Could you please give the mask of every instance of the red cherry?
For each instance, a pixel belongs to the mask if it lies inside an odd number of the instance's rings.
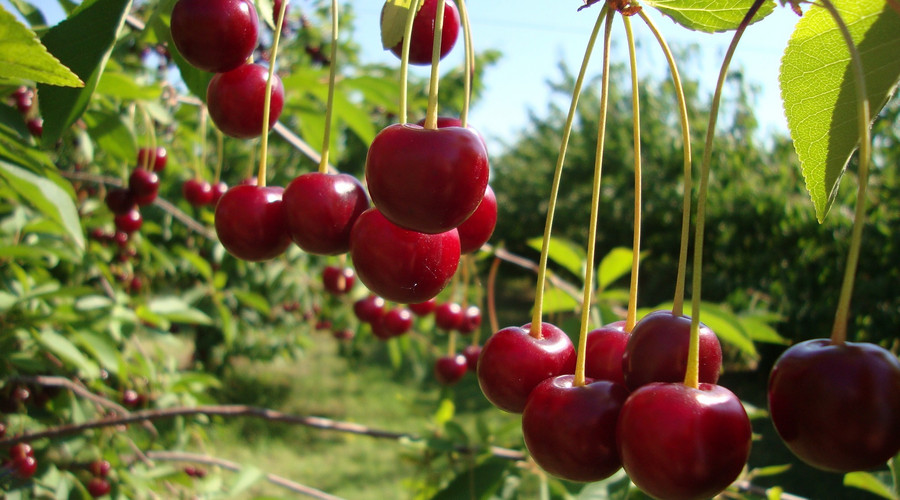
[[[496,226],[497,218],[497,203],[495,194],[491,187],[487,186],[483,199],[474,213],[457,228],[460,234],[461,248],[461,253],[470,253],[478,250],[489,240],[493,233]]]
[[[111,489],[110,483],[106,480],[102,478],[98,477],[94,477],[88,482],[87,487],[89,493],[95,498],[101,497],[110,493]]]
[[[434,311],[437,305],[437,298],[432,298],[428,300],[423,302],[409,304],[407,306],[415,315],[420,316],[426,316]]]
[[[27,456],[14,459],[12,463],[16,475],[22,479],[27,479],[32,477],[36,473],[37,467],[37,460],[32,456]]]
[[[375,295],[369,295],[368,297],[357,300],[354,304],[354,313],[360,321],[367,323],[373,323],[379,320],[384,313],[385,303],[384,299]]]
[[[687,366],[691,318],[687,316],[674,316],[671,311],[653,311],[636,324],[629,337],[622,357],[622,368],[626,385],[631,392],[650,382],[679,382],[684,380]],[[699,331],[700,339],[699,381],[714,384],[718,379],[722,361],[721,347],[715,333],[701,322]]]
[[[182,193],[185,199],[194,207],[199,207],[210,204],[213,198],[213,192],[212,187],[209,182],[194,178],[184,181],[182,188]]]
[[[629,336],[624,330],[626,321],[618,321],[589,332],[586,340],[585,375],[595,380],[606,380],[625,385],[622,364],[623,355]]]
[[[388,300],[400,303],[413,303],[427,300],[437,295],[449,282],[456,271],[459,261],[459,249],[458,236],[455,230],[437,234],[425,234],[400,228],[387,220],[378,210],[373,208],[361,214],[351,232],[351,248],[350,253],[360,280],[373,292]]]
[[[469,345],[464,348],[463,353],[466,359],[467,365],[469,371],[476,372],[477,367],[479,358],[482,350],[481,346],[475,345]]]
[[[331,322],[331,321],[326,320],[322,319],[316,322],[315,327],[316,330],[330,330],[333,326]]]
[[[172,38],[179,53],[192,65],[205,71],[219,73],[229,71],[243,64],[256,48],[258,40],[258,18],[254,5],[246,0],[179,0],[172,10],[170,26]]]
[[[116,243],[119,248],[125,248],[127,245],[130,238],[129,233],[121,231],[117,231],[112,237],[112,241]]]
[[[122,399],[122,403],[126,406],[131,407],[135,407],[139,405],[141,401],[141,396],[135,390],[131,389],[127,389],[123,392]]]
[[[115,214],[124,214],[135,208],[136,202],[132,193],[129,189],[121,188],[112,188],[107,193],[105,200],[107,207]]]
[[[25,458],[34,456],[34,451],[31,445],[27,443],[21,442],[12,446],[9,450],[9,458],[12,460],[20,460]]]
[[[462,313],[463,317],[461,322],[457,329],[461,334],[471,334],[480,327],[482,320],[481,312],[479,308],[473,305],[466,308]]]
[[[508,327],[500,330],[490,337],[484,345],[478,363],[477,373],[480,387],[486,398],[493,404],[504,411],[521,413],[524,409],[529,395],[534,387],[547,378],[574,373],[575,365],[575,349],[570,339],[561,329],[547,322],[541,322],[541,339],[530,336],[530,323],[520,327]]]
[[[577,387],[573,385],[574,375],[562,375],[544,380],[532,390],[522,415],[522,427],[524,440],[530,454],[542,469],[555,476],[566,480],[583,482],[596,481],[609,477],[621,467],[616,441],[616,424],[622,407],[629,393],[623,386],[607,381],[594,381],[587,378],[584,386]]]
[[[847,472],[873,469],[880,466],[900,451],[900,365],[895,355],[875,344],[855,343],[832,344],[828,339],[814,339],[797,344],[785,351],[775,364],[769,377],[768,400],[770,415],[777,431],[790,450],[805,462],[817,468],[835,472]]]
[[[413,23],[409,52],[409,63],[416,65],[427,65],[431,64],[434,45],[435,20],[437,13],[437,0],[425,0],[417,13]],[[456,4],[451,0],[446,0],[444,6],[443,28],[441,35],[441,42],[440,57],[442,58],[453,48],[459,35],[460,17]],[[403,39],[391,49],[394,54],[401,58]]]
[[[167,152],[166,148],[162,146],[158,146],[155,150],[148,148],[143,148],[139,149],[137,159],[137,166],[144,168],[149,168],[156,172],[160,172],[164,170],[167,164]]]
[[[89,464],[89,470],[93,476],[102,478],[107,476],[111,469],[111,465],[108,461],[104,460],[95,460]]]
[[[139,167],[133,170],[129,178],[129,189],[133,196],[136,203],[141,206],[150,204],[156,199],[159,188],[159,179],[157,174]]]
[[[261,261],[271,259],[285,252],[291,241],[287,232],[282,204],[283,187],[261,187],[241,185],[229,189],[218,202],[215,212],[215,227],[219,239],[228,252],[240,259],[251,261]]]
[[[31,109],[33,107],[34,91],[28,87],[20,86],[13,92],[13,99],[18,110],[22,115],[26,115]]]
[[[228,189],[228,185],[223,181],[221,181],[212,185],[212,191],[213,195],[211,200],[209,204],[215,206]]]
[[[352,288],[355,282],[355,275],[353,269],[348,267],[342,268],[332,266],[328,266],[323,269],[322,277],[324,288],[330,293],[334,295],[342,295],[348,293]]]
[[[285,190],[283,198],[288,228],[295,243],[306,252],[321,255],[336,255],[348,252],[350,247],[350,232],[354,223],[361,213],[370,207],[364,188],[356,178],[347,174],[336,175],[313,172],[301,175],[294,179]]]
[[[124,214],[116,215],[114,221],[115,226],[118,231],[128,235],[137,231],[141,228],[143,220],[141,215],[138,209],[134,208]]]
[[[380,320],[383,327],[392,336],[399,336],[405,334],[411,329],[413,322],[411,313],[408,309],[400,307],[392,309],[384,313]]]
[[[460,304],[453,302],[446,303],[440,304],[435,308],[435,325],[446,331],[455,330],[460,327],[464,319],[464,314]]]
[[[410,124],[394,124],[380,131],[370,146],[366,161],[366,180],[373,204],[393,223],[408,229],[428,233],[444,232],[457,227],[474,212],[484,197],[489,175],[488,156],[480,137],[473,129],[450,127],[431,130]]]
[[[26,126],[32,136],[38,138],[42,137],[43,127],[43,119],[39,117],[35,117],[27,120],[26,122]]]
[[[752,430],[749,419],[740,400],[726,388],[713,384],[702,383],[698,389],[690,388],[680,383],[652,383],[642,387],[630,395],[622,407],[617,426],[618,449],[626,473],[640,489],[654,498],[679,499],[705,499],[713,497],[730,485],[741,473],[749,456]]]
[[[334,338],[340,341],[347,341],[352,340],[355,336],[355,331],[350,329],[343,329],[339,330],[334,330],[332,333]]]
[[[6,426],[4,423],[0,422],[0,439],[4,438],[6,434]]]
[[[268,77],[268,69],[258,64],[244,64],[228,72],[216,74],[209,82],[207,90],[207,104],[211,119],[223,133],[232,137],[244,139],[259,137],[262,132],[266,82]],[[270,129],[277,121],[282,111],[284,100],[284,89],[280,78],[277,74],[273,74],[268,128]]]
[[[460,354],[441,357],[436,360],[434,367],[434,373],[437,380],[441,385],[448,386],[456,384],[465,374],[467,370],[467,361],[464,355]]]
[[[273,24],[277,26],[278,22],[278,17],[282,7],[283,0],[273,0]],[[284,21],[283,26],[287,26],[287,20],[290,9],[290,4],[285,8],[284,17]]]

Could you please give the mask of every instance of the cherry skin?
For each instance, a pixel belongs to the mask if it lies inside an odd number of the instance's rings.
[[[456,330],[463,334],[471,334],[480,327],[482,319],[481,311],[478,307],[473,305],[466,308],[463,312],[463,318],[461,323]]]
[[[244,63],[256,48],[258,40],[258,18],[254,5],[246,0],[179,0],[173,8],[170,25],[172,38],[179,53],[192,65],[204,71],[219,73],[230,71]]]
[[[460,304],[453,302],[449,302],[437,305],[434,312],[435,316],[435,323],[437,327],[447,331],[456,330],[462,323],[464,318],[464,314]]]
[[[622,358],[629,336],[624,330],[626,321],[618,321],[588,332],[586,342],[585,369],[586,376],[596,380],[606,380],[625,385],[622,367]]]
[[[900,451],[900,365],[895,355],[877,345],[866,343],[833,344],[827,339],[814,339],[797,344],[786,350],[776,362],[771,372],[768,387],[768,404],[771,417],[777,431],[789,449],[803,461],[817,468],[835,472],[847,472],[873,469],[880,466]]]
[[[476,372],[479,358],[482,350],[481,346],[475,345],[467,345],[463,350],[463,354],[466,358],[467,366],[469,371]]]
[[[143,219],[138,209],[134,208],[123,214],[116,215],[114,218],[114,223],[117,230],[125,235],[129,235],[139,230],[142,226]]]
[[[33,477],[37,470],[37,460],[32,456],[27,456],[14,459],[13,462],[13,467],[17,476],[22,479],[27,479]]]
[[[350,329],[343,329],[339,330],[333,330],[332,334],[335,339],[339,341],[346,342],[352,340],[355,336],[355,331]]]
[[[39,117],[35,117],[27,120],[26,122],[26,126],[32,136],[38,138],[42,137],[43,129],[43,119]]]
[[[4,423],[0,422],[0,439],[4,438],[6,434],[6,426]]]
[[[580,387],[573,386],[574,375],[562,375],[544,380],[532,390],[522,415],[522,427],[524,440],[531,456],[542,469],[555,476],[566,480],[582,482],[598,481],[615,473],[621,466],[616,443],[616,424],[622,407],[629,393],[622,385],[606,381],[585,380],[585,385]]]
[[[361,322],[368,323],[373,323],[379,320],[385,311],[385,302],[383,298],[375,295],[370,295],[355,302],[353,307],[355,315]]]
[[[407,307],[416,315],[422,317],[426,316],[432,313],[436,309],[437,305],[437,298],[432,298],[428,300],[423,302],[410,304],[409,303]]]
[[[474,213],[457,228],[460,234],[461,248],[462,253],[470,253],[478,250],[489,240],[493,233],[496,226],[497,218],[497,203],[495,193],[491,187],[487,186],[483,199]]]
[[[221,198],[229,188],[229,186],[223,180],[212,185],[212,191],[213,195],[210,201],[209,205],[215,206]]]
[[[28,443],[21,442],[14,445],[8,450],[10,460],[17,460],[35,456],[32,446]]]
[[[105,202],[108,208],[115,214],[123,214],[128,212],[136,206],[136,202],[132,193],[129,189],[121,188],[112,188],[106,193]]]
[[[740,400],[726,388],[713,384],[700,383],[699,388],[690,388],[681,383],[650,383],[633,392],[625,402],[620,413],[616,430],[619,453],[628,476],[643,491],[653,497],[680,500],[711,498],[729,486],[741,473],[749,456],[752,430],[749,419]]]
[[[94,460],[89,466],[89,471],[96,477],[106,477],[111,469],[111,465],[108,461],[104,460]]]
[[[155,151],[150,148],[143,148],[139,149],[137,159],[137,166],[144,168],[150,167],[155,172],[160,172],[164,170],[167,164],[167,152],[166,148],[162,146],[158,146]]]
[[[384,313],[380,320],[384,329],[393,337],[402,335],[408,332],[412,327],[413,321],[412,314],[408,309],[400,307],[392,309]]]
[[[435,20],[437,13],[437,0],[424,0],[422,5],[414,20],[412,29],[409,52],[409,63],[416,65],[430,65],[432,61],[432,54],[434,46]],[[446,0],[444,6],[443,28],[441,35],[440,59],[444,57],[454,46],[458,38],[460,26],[460,18],[457,6],[452,0]],[[397,57],[401,57],[403,40],[390,49]]]
[[[467,361],[464,355],[460,354],[441,357],[436,360],[434,367],[434,374],[437,380],[441,385],[448,386],[456,384],[465,374],[467,370]]]
[[[15,105],[21,115],[27,115],[33,106],[34,91],[26,86],[22,86],[17,88],[12,95]]]
[[[477,375],[482,392],[489,401],[502,410],[514,413],[521,413],[533,388],[547,378],[574,373],[576,356],[574,347],[570,339],[561,329],[547,322],[541,322],[541,339],[530,336],[530,323],[520,327],[508,327],[500,330],[490,337],[483,346],[478,362]]]
[[[691,318],[687,316],[674,316],[671,311],[664,310],[651,312],[636,324],[629,337],[622,357],[622,368],[626,385],[632,391],[651,382],[679,382],[684,380],[687,366]],[[722,361],[721,347],[715,333],[701,322],[699,330],[700,340],[699,381],[714,384],[718,379]]]
[[[300,248],[309,253],[321,255],[336,255],[348,252],[350,247],[350,232],[358,216],[369,208],[368,198],[361,183],[353,175],[343,174],[334,175],[316,172],[301,175],[294,179],[285,190],[283,199],[289,231],[293,240]]]
[[[195,207],[200,207],[211,203],[213,196],[213,192],[212,187],[209,182],[194,178],[184,182],[182,186],[182,194],[189,204]]]
[[[350,253],[360,280],[373,292],[388,300],[400,303],[412,303],[424,301],[436,296],[448,284],[455,273],[459,262],[459,241],[457,232],[453,230],[437,234],[426,234],[404,229],[391,223],[377,209],[372,208],[360,215],[351,232],[351,246]]]
[[[215,212],[215,229],[220,241],[229,253],[238,258],[250,261],[259,261],[268,260],[284,253],[291,241],[286,229],[282,200],[283,188],[270,186],[262,187],[241,185],[229,189],[217,204]]]
[[[344,268],[340,268],[335,266],[326,266],[323,270],[322,275],[322,279],[325,290],[334,295],[342,295],[348,293],[352,288],[355,282],[355,275],[353,269],[348,267]]]
[[[98,477],[94,477],[88,482],[87,487],[89,493],[95,498],[101,497],[110,493],[111,489],[110,483],[105,479]]]
[[[210,116],[215,125],[225,134],[232,137],[244,139],[259,137],[262,132],[266,82],[268,77],[268,69],[258,64],[245,64],[225,73],[218,73],[210,80],[207,90],[207,103]],[[268,129],[271,129],[280,116],[284,101],[284,89],[280,77],[273,73]]]
[[[129,178],[129,189],[133,196],[136,203],[141,206],[150,204],[156,199],[159,189],[159,178],[157,174],[151,171],[138,167],[133,170]]]
[[[376,136],[369,149],[366,161],[366,180],[373,204],[393,223],[408,229],[428,233],[440,233],[455,228],[465,221],[477,208],[484,196],[489,176],[488,156],[480,136],[472,129],[457,127],[440,128],[431,130],[412,124],[395,124],[385,128]]]

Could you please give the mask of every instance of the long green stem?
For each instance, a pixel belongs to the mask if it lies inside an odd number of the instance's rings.
[[[445,0],[437,0],[437,9],[435,17],[433,45],[428,103],[425,125],[425,129],[437,129],[438,107],[439,77],[439,67],[444,19]]]
[[[461,127],[467,127],[467,122],[468,114],[471,102],[472,84],[475,60],[471,29],[468,13],[465,0],[458,0],[457,4],[459,9],[464,38],[465,49],[464,90],[464,102],[460,117]]]
[[[590,323],[590,316],[594,278],[594,259],[596,251],[596,239],[599,210],[599,200],[602,172],[602,165],[605,142],[605,135],[609,88],[609,60],[611,40],[612,22],[615,10],[608,10],[606,17],[606,24],[603,42],[603,62],[601,85],[601,94],[598,129],[591,202],[591,209],[586,256],[586,260],[580,329],[573,385],[577,387],[585,385],[585,365],[587,337]]]
[[[401,46],[400,87],[399,124],[405,124],[408,120],[408,63],[412,31],[414,21],[418,11],[420,3],[425,0],[411,0],[404,30],[404,35]]]
[[[699,333],[702,275],[702,260],[705,219],[705,213],[711,163],[713,142],[721,96],[732,57],[743,34],[750,22],[764,2],[764,0],[755,0],[735,32],[734,36],[726,52],[720,71],[715,91],[711,105],[701,172],[695,232],[692,279],[692,312],[690,338],[687,367],[684,384],[689,387],[695,388],[699,387]]]
[[[205,106],[200,106],[200,139],[201,148],[198,162],[194,162],[194,177],[198,179],[202,177],[201,172],[206,163],[207,158],[208,116],[208,108]]]
[[[625,331],[630,333],[636,323],[636,316],[640,260],[642,205],[642,162],[641,149],[639,83],[637,69],[635,42],[629,16],[622,16],[626,32],[628,44],[632,84],[632,98],[634,157],[634,203],[633,242],[632,249],[633,255],[628,307],[626,318]]]
[[[268,143],[269,122],[270,116],[272,85],[278,50],[285,13],[290,0],[283,0],[278,16],[271,52],[271,57],[269,65],[264,100],[263,118],[260,151],[261,156],[257,178],[257,185],[261,187],[266,186],[267,173]]]
[[[318,169],[318,173],[327,173],[330,147],[330,143],[336,73],[336,68],[339,22],[339,8],[337,0],[332,0],[331,8],[332,14],[332,28],[329,76],[329,83],[326,107],[324,138],[320,162]]]
[[[668,61],[678,102],[682,129],[684,176],[684,184],[681,237],[675,292],[673,303],[673,315],[678,316],[683,315],[683,311],[690,226],[692,195],[692,154],[689,119],[683,87],[674,57],[665,39],[650,18],[641,10],[638,14],[644,21],[656,38]]]
[[[535,294],[535,303],[531,321],[530,336],[537,338],[542,338],[541,327],[544,291],[546,284],[547,267],[550,241],[552,232],[552,224],[558,197],[561,176],[578,102],[586,73],[591,54],[607,13],[608,8],[605,4],[599,14],[587,46],[580,71],[576,80],[572,98],[565,125],[563,130],[558,158],[552,183],[538,269],[537,284]]]
[[[865,222],[865,204],[871,155],[871,137],[869,127],[871,117],[869,101],[867,97],[865,77],[860,55],[847,27],[831,0],[821,0],[821,4],[829,11],[838,26],[849,50],[854,77],[857,105],[860,142],[859,165],[858,170],[859,182],[850,246],[843,281],[831,336],[832,344],[841,344],[847,341],[847,326],[852,295],[862,239],[862,232]]]
[[[213,183],[216,184],[221,180],[221,173],[224,162],[224,134],[217,128],[215,128],[216,135],[217,141],[217,160],[214,174],[214,178]]]

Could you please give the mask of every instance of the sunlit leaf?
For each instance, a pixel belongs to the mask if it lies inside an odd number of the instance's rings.
[[[584,272],[584,267],[586,260],[586,256],[583,250],[572,242],[561,238],[552,237],[550,241],[548,253],[548,258],[566,269],[576,276],[582,276]],[[542,238],[534,238],[527,241],[530,247],[538,251],[542,249]]]
[[[497,491],[503,478],[513,464],[511,461],[497,458],[491,458],[469,470],[464,470],[451,480],[446,487],[431,497],[431,500],[451,500],[464,499],[487,500]]]
[[[544,294],[542,309],[543,314],[550,314],[562,312],[572,312],[580,309],[580,302],[564,291],[558,288],[549,288]]]
[[[82,375],[88,378],[97,378],[99,375],[99,367],[85,356],[69,339],[51,330],[45,330],[38,335],[37,339],[43,348],[75,367]]]
[[[152,86],[140,85],[129,75],[117,72],[106,71],[102,75],[96,89],[96,93],[125,100],[144,100],[151,101],[159,98],[162,93],[162,88],[158,86]]]
[[[736,29],[749,10],[755,0],[645,0],[643,4],[657,9],[677,23],[689,29],[708,33],[719,32]],[[754,17],[752,22],[757,22],[773,12],[776,5],[774,1],[769,0],[765,2]]]
[[[873,474],[868,472],[852,472],[844,475],[843,480],[844,487],[846,486],[860,489],[889,500],[897,500],[898,497],[890,487]]]
[[[603,257],[598,268],[597,275],[598,287],[601,291],[620,278],[630,273],[632,268],[633,258],[633,252],[631,248],[619,247],[611,250],[608,254]]]
[[[52,85],[75,87],[80,87],[85,84],[82,80],[48,51],[33,31],[21,23],[10,13],[0,6],[0,77],[12,79],[25,79]]]
[[[19,13],[33,26],[45,26],[47,23],[42,12],[32,4],[24,0],[9,0],[9,3],[14,6]]]
[[[403,38],[405,31],[406,21],[412,4],[412,0],[387,0],[384,5],[381,17],[381,37],[383,48],[389,49],[397,45]],[[419,3],[419,9],[424,3],[424,1]]]

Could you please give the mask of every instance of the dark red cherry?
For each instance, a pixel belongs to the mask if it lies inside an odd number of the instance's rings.
[[[351,329],[341,329],[339,330],[335,330],[331,333],[336,340],[345,342],[352,340],[355,336],[355,331]]]
[[[448,303],[439,304],[435,309],[435,323],[437,327],[447,331],[458,329],[462,323],[464,318],[464,314],[460,304],[453,302],[446,302]]]
[[[89,466],[89,471],[96,477],[106,477],[111,469],[111,465],[108,461],[104,460],[96,460],[91,462]]]
[[[229,189],[217,204],[215,212],[215,228],[220,241],[229,253],[240,259],[251,261],[261,261],[271,259],[285,252],[291,241],[287,232],[282,202],[283,188],[270,186],[262,187],[241,185]]]
[[[228,189],[228,185],[223,181],[212,184],[212,191],[213,195],[209,205],[215,206]]]
[[[434,45],[435,26],[438,1],[434,0],[424,0],[422,6],[414,19],[409,52],[409,63],[416,65],[431,65]],[[460,17],[456,4],[451,0],[446,0],[444,6],[443,27],[441,37],[440,57],[442,58],[453,48],[459,35],[460,23]],[[402,56],[402,40],[390,50],[398,57]]]
[[[464,348],[463,353],[466,359],[468,370],[474,373],[477,369],[478,360],[480,356],[482,350],[481,346],[475,345],[469,345]]]
[[[111,489],[110,483],[105,479],[98,477],[94,477],[88,482],[87,487],[88,491],[92,497],[97,498],[101,497],[110,493]]]
[[[626,321],[618,321],[588,332],[586,341],[585,370],[586,376],[596,380],[606,380],[625,385],[622,367],[623,355],[629,336],[624,330]]]
[[[117,230],[125,235],[129,235],[139,230],[142,226],[143,220],[141,214],[137,208],[134,208],[125,213],[114,216],[114,223]]]
[[[205,71],[219,73],[230,71],[245,63],[257,46],[258,38],[258,18],[254,5],[246,0],[178,0],[172,11],[170,26],[172,38],[179,53],[192,65]]]
[[[472,305],[467,307],[463,312],[463,317],[461,322],[457,329],[461,334],[470,334],[477,330],[481,325],[482,317],[480,309],[476,306]]]
[[[193,178],[184,182],[182,186],[182,193],[185,199],[194,207],[200,207],[211,203],[213,196],[213,192],[212,187],[209,182],[197,178]]]
[[[16,476],[22,479],[29,479],[37,472],[37,460],[32,456],[18,458],[13,460],[12,463]]]
[[[13,99],[16,107],[22,115],[27,115],[33,106],[34,94],[33,90],[24,86],[20,86],[13,92]]]
[[[497,222],[497,203],[495,194],[491,187],[487,186],[483,199],[474,213],[457,228],[460,234],[461,248],[462,253],[470,253],[478,250],[489,240],[493,233]]]
[[[342,295],[348,293],[352,288],[355,282],[355,275],[353,269],[349,267],[344,268],[333,266],[326,266],[323,270],[322,275],[322,279],[325,290],[334,295]]]
[[[121,188],[111,188],[107,193],[105,200],[107,207],[116,215],[126,213],[135,208],[136,204],[133,194],[129,189]]]
[[[437,380],[441,385],[447,386],[456,384],[465,374],[467,370],[467,362],[465,356],[461,354],[441,357],[436,360],[434,368],[434,373]]]
[[[155,172],[160,172],[164,170],[167,164],[167,152],[166,148],[162,146],[158,146],[155,151],[151,148],[143,148],[139,149],[137,159],[137,166],[147,169],[151,169]]]
[[[384,299],[375,295],[370,295],[362,299],[357,300],[354,304],[354,313],[360,321],[367,323],[373,323],[380,319],[384,313],[385,305]]]
[[[225,73],[218,73],[210,80],[207,90],[207,101],[210,117],[220,131],[229,136],[244,139],[259,137],[262,133],[266,83],[268,76],[268,69],[258,64],[245,64]],[[280,78],[277,74],[273,74],[269,120],[268,125],[269,130],[277,121],[282,111],[284,100],[284,89]]]
[[[12,446],[9,450],[9,458],[12,460],[17,460],[35,456],[34,455],[34,451],[32,447],[29,443],[20,442]]]
[[[409,304],[407,306],[415,315],[420,316],[426,316],[434,311],[437,305],[437,298],[433,298],[426,301],[417,303]]]
[[[129,178],[129,188],[136,203],[141,206],[150,204],[156,199],[159,189],[159,178],[157,174],[151,171],[138,167],[133,170]]]
[[[391,336],[399,336],[408,332],[412,327],[413,322],[411,313],[407,308],[398,307],[390,310],[384,313],[380,320],[383,326]]]
[[[35,117],[27,120],[26,122],[26,126],[30,134],[35,137],[38,138],[42,137],[43,129],[43,119],[39,117]]]
[[[369,208],[368,198],[362,185],[355,177],[347,174],[329,174],[314,172],[301,175],[294,179],[285,190],[283,199],[289,231],[294,242],[306,252],[321,255],[336,255],[348,252],[350,247],[350,232],[356,220],[362,212]]]

